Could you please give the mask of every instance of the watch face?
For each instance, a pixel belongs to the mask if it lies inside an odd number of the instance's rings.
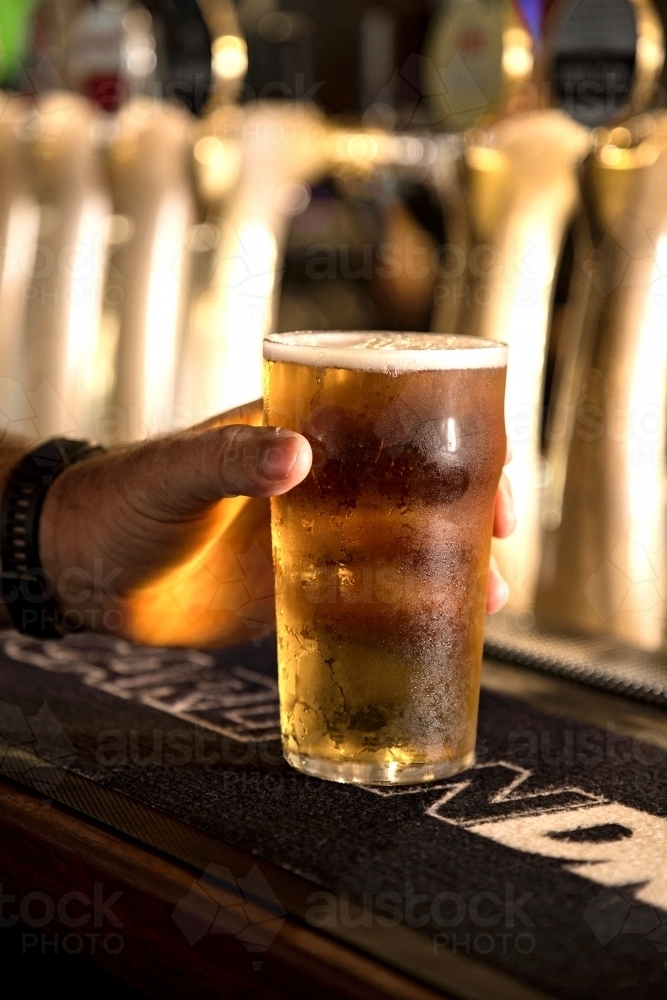
[[[552,80],[558,103],[576,120],[589,127],[597,127],[614,119],[629,104],[635,70],[638,36],[633,4],[628,0],[567,0],[557,14],[552,42]]]
[[[497,105],[502,85],[503,32],[510,5],[508,0],[451,0],[434,16],[429,32],[425,54],[423,81],[426,93],[434,110],[437,124],[451,131],[462,131],[472,126]]]

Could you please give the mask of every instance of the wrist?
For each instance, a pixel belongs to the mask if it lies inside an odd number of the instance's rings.
[[[101,450],[87,441],[53,438],[26,452],[10,471],[5,484],[0,507],[0,547],[2,555],[2,596],[13,624],[21,631],[38,638],[58,638],[67,632],[79,630],[85,624],[81,616],[69,617],[58,601],[63,571],[61,566],[63,533],[61,529],[58,500],[63,485],[57,483],[73,465]],[[46,505],[47,517],[43,518]]]
[[[109,614],[114,609],[113,623],[117,624],[121,599],[104,584],[109,573],[102,553],[95,544],[94,532],[90,530],[93,523],[85,498],[96,491],[89,478],[96,475],[93,466],[104,459],[98,457],[69,467],[55,481],[46,495],[40,521],[39,540],[41,563],[60,611],[70,629],[82,627],[91,630],[108,630]]]
[[[54,482],[47,493],[41,513],[39,528],[39,547],[41,564],[57,599],[62,611],[68,610],[67,594],[63,594],[63,579],[67,569],[77,564],[76,537],[70,529],[69,520],[63,509],[62,498],[72,480],[76,481],[76,465],[66,470]]]

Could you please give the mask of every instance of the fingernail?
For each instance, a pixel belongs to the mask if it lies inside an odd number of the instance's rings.
[[[509,586],[506,580],[502,577],[498,577],[495,587],[495,594],[497,609],[500,610],[506,605],[510,595]]]
[[[261,462],[261,473],[265,479],[276,482],[287,480],[297,460],[298,447],[292,436],[281,440],[277,440],[271,443],[264,453]]]

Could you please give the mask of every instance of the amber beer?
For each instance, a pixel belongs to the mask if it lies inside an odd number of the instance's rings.
[[[264,343],[265,423],[299,431],[309,440],[313,453],[312,471],[298,487],[271,501],[276,591],[281,728],[285,756],[295,768],[326,779],[367,784],[408,784],[451,775],[471,765],[474,758],[487,577],[495,495],[506,451],[503,409],[507,350],[504,345],[475,338],[420,334],[302,333],[270,336]]]

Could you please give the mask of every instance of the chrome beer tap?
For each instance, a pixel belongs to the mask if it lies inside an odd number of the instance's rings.
[[[496,554],[510,585],[510,610],[532,613],[540,571],[542,520],[548,521],[553,500],[543,495],[546,487],[561,475],[561,466],[542,455],[542,442],[546,362],[551,332],[554,284],[568,227],[572,226],[577,258],[588,255],[586,228],[581,221],[578,167],[593,144],[588,128],[632,117],[634,107],[648,101],[663,60],[662,28],[649,0],[563,0],[551,8],[531,83],[540,103],[551,107],[499,122],[473,136],[466,154],[465,166],[470,192],[470,215],[474,233],[468,290],[469,297],[458,327],[509,342],[506,415],[514,458],[508,470],[515,496],[518,526],[513,538],[495,543]],[[575,278],[569,291],[562,338],[570,353],[561,348],[557,384],[565,384],[579,356],[576,335],[587,292]],[[492,265],[484,275],[474,255],[486,253]]]
[[[108,287],[113,293],[108,313],[118,329],[115,381],[105,435],[129,440],[194,422],[200,414],[192,406],[182,405],[182,383],[188,377],[190,343],[184,340],[190,321],[192,245],[203,239],[190,231],[198,220],[192,152],[197,136],[195,121],[177,104],[136,97],[120,110],[109,144],[109,163],[119,239],[117,251],[112,255]],[[230,0],[201,0],[200,6],[211,35],[212,92],[208,109],[221,107],[221,114],[236,97],[247,65],[246,44],[240,36],[234,8]]]
[[[35,191],[41,207],[38,243],[29,289],[25,331],[22,383],[32,405],[33,434],[38,437],[68,432],[95,434],[96,364],[106,253],[107,222],[111,209],[97,130],[99,117],[87,100],[65,92],[52,92],[41,96],[22,126],[22,133],[30,144],[35,174]]]
[[[455,225],[455,252],[465,261],[458,284],[446,279],[438,293],[443,300],[433,317],[433,327],[508,342],[507,424],[514,457],[509,473],[516,497],[518,526],[513,539],[496,545],[496,554],[510,585],[512,607],[519,610],[531,607],[539,565],[539,501],[542,392],[553,286],[565,232],[578,200],[576,166],[588,148],[588,132],[558,111],[536,111],[540,90],[530,83],[536,41],[515,3],[485,4],[443,4],[442,19],[432,26],[423,75],[433,109],[445,127],[468,127],[461,174],[464,197],[455,199],[453,186],[447,204],[447,216]],[[464,49],[473,27],[483,44],[483,54]]]
[[[571,330],[578,343],[577,362],[565,371],[554,400],[549,460],[556,473],[546,493],[544,555],[535,613],[541,622],[577,631],[610,634],[646,649],[658,649],[664,642],[667,614],[666,475],[667,335],[665,286],[667,271],[667,114],[651,119],[646,116],[604,135],[585,166],[583,180],[594,251],[579,278],[589,286],[580,328]]]
[[[179,401],[185,412],[193,412],[201,419],[262,395],[262,340],[267,333],[273,332],[280,288],[280,265],[295,199],[308,197],[307,186],[330,173],[353,171],[365,176],[377,168],[392,167],[409,170],[422,166],[431,183],[444,195],[455,175],[457,138],[396,135],[380,130],[332,126],[313,106],[272,100],[247,109],[222,108],[202,124],[193,148],[200,198],[209,205],[208,219],[216,234],[210,278],[194,303],[185,348]]]
[[[536,98],[528,83],[534,66],[536,39],[517,0],[504,0],[491,4],[481,0],[443,0],[437,6],[428,29],[422,63],[422,87],[428,98],[430,120],[440,128],[456,133],[464,133],[481,125],[491,125],[515,110],[525,110],[536,105]],[[440,174],[436,182],[446,221],[449,244],[447,265],[442,268],[442,279],[435,293],[432,329],[439,332],[453,332],[464,319],[468,279],[466,263],[473,248],[469,214],[466,210],[467,197],[459,169]]]
[[[278,288],[279,260],[288,227],[290,198],[299,193],[299,186],[323,173],[328,160],[328,128],[322,116],[311,107],[285,102],[275,102],[244,110],[237,115],[224,108],[212,115],[203,127],[195,146],[195,162],[202,190],[217,198],[208,219],[218,230],[210,279],[194,305],[185,351],[180,405],[205,417],[257,398],[262,394],[262,339],[271,330]]]
[[[509,346],[506,400],[506,422],[513,458],[508,470],[517,508],[517,529],[511,539],[496,543],[495,552],[510,587],[512,609],[520,611],[532,608],[540,561],[540,498],[543,463],[541,453],[543,386],[552,294],[564,235],[578,203],[577,166],[590,146],[589,132],[556,109],[503,119],[495,125],[473,133],[464,156],[464,178],[468,193],[468,209],[472,238],[465,303],[459,317],[458,332],[506,342]]]
[[[653,0],[560,0],[550,7],[545,24],[545,42],[538,53],[536,78],[543,99],[547,104],[564,108],[574,119],[591,128],[614,125],[656,106],[655,83],[662,70],[664,58],[663,26]]]
[[[644,224],[635,213],[648,210],[641,192],[652,184],[646,169],[658,167],[662,128],[647,114],[637,114],[656,104],[655,84],[664,63],[663,28],[651,0],[615,0],[604,7],[595,0],[581,0],[579,4],[558,6],[552,11],[549,33],[553,93],[577,120],[594,127],[595,150],[580,172],[584,206],[574,228],[574,260],[571,282],[558,348],[545,437],[546,479],[542,508],[543,554],[534,613],[541,622],[585,631],[614,633],[649,648],[656,646],[658,626],[641,610],[628,614],[627,603],[647,601],[637,592],[637,552],[649,545],[632,513],[623,483],[611,487],[612,469],[621,455],[606,438],[616,433],[611,416],[607,421],[606,408],[612,398],[617,401],[616,417],[626,421],[630,385],[638,386],[633,356],[643,339],[628,319],[623,290],[630,273],[637,273],[636,301],[651,302],[650,283],[633,265],[621,282],[624,254],[656,257],[654,245],[639,251],[636,237]],[[654,224],[659,229],[662,209],[656,201]],[[628,382],[620,390],[609,388],[615,378]],[[622,549],[631,535],[638,543],[629,551]],[[614,556],[609,549],[614,534],[620,547]],[[638,466],[629,481],[635,483],[641,478]],[[624,577],[632,597],[622,595]],[[613,378],[606,365],[615,357]]]
[[[118,332],[115,381],[105,434],[110,439],[132,440],[171,429],[174,422],[175,393],[188,295],[189,260],[186,234],[196,219],[191,171],[191,120],[184,108],[138,97],[120,110],[108,154],[116,220],[122,229],[119,250],[112,256],[108,286],[112,288]]]
[[[30,418],[32,409],[25,395],[22,383],[24,356],[24,334],[27,302],[36,253],[40,216],[28,143],[22,132],[22,126],[30,111],[29,102],[0,93],[0,389],[0,411],[3,415],[4,430],[8,425]]]

